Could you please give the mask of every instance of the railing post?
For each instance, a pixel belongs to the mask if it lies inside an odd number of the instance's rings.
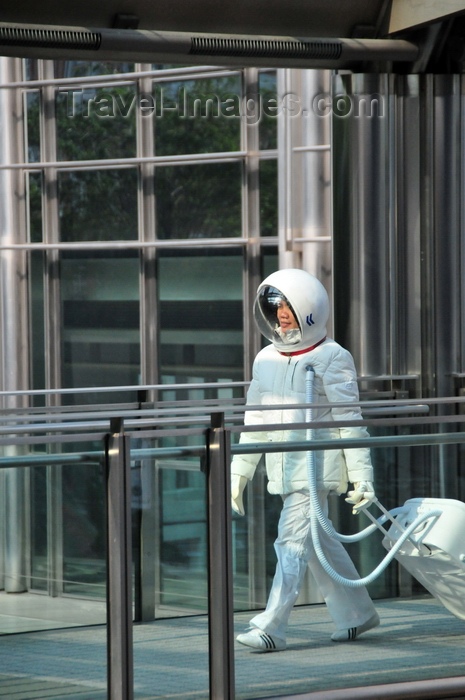
[[[108,694],[109,700],[133,700],[132,581],[131,512],[131,487],[129,437],[123,433],[123,420],[113,418],[106,442],[107,513],[107,538],[108,550],[107,573],[107,660]]]
[[[211,700],[233,700],[235,693],[233,633],[233,587],[232,564],[232,536],[230,482],[230,433],[224,428],[224,413],[212,414],[211,428],[207,432],[207,490],[209,555],[208,568],[209,594],[209,649],[210,695]]]

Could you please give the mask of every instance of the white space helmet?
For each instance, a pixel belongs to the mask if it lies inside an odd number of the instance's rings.
[[[272,273],[259,285],[253,311],[255,319],[262,334],[274,344],[278,350],[290,352],[306,349],[324,339],[326,335],[326,326],[329,315],[329,301],[327,293],[321,282],[314,276],[300,269],[286,269]],[[300,328],[284,331],[280,327],[277,317],[277,311],[283,301],[289,306]]]

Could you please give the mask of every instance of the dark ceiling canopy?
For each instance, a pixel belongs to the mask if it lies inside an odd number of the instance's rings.
[[[338,2],[326,0],[78,0],[48,0],[42,3],[35,0],[2,0],[0,20],[4,23],[13,23],[83,27],[111,28],[126,21],[130,27],[145,30],[203,33],[322,37],[340,37],[351,38],[359,26],[367,27],[367,32],[373,32],[384,19],[388,3],[384,0],[343,0]]]
[[[450,0],[442,16],[421,3],[406,3],[402,0],[248,0],[103,0],[47,0],[46,4],[31,0],[2,0],[0,31],[0,55],[56,59],[132,61],[136,62],[346,69],[369,71],[421,71],[434,69],[462,72],[465,60],[464,35],[465,0]]]

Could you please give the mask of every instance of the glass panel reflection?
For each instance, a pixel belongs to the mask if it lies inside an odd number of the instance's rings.
[[[60,238],[62,242],[103,240],[137,240],[138,234],[137,207],[137,170],[133,168],[114,170],[62,172],[58,173],[60,216]]]
[[[160,477],[160,506],[162,514],[160,546],[160,606],[174,608],[188,612],[206,612],[208,605],[207,574],[207,555],[205,497],[205,479],[203,474],[191,473],[192,465],[180,462],[176,464],[169,460],[164,463],[159,461],[158,466],[161,470]]]
[[[283,108],[282,99],[277,93],[277,76],[276,71],[260,71],[259,76],[259,89],[261,97],[261,108],[259,134],[261,150],[277,149],[277,118]]]
[[[204,153],[234,151],[240,150],[240,132],[242,107],[241,94],[241,78],[239,74],[217,78],[208,78],[171,82],[164,82],[154,85],[153,96],[155,117],[154,122],[157,155],[179,155],[189,153]]]
[[[131,251],[86,253],[77,251],[64,253],[61,266],[63,310],[64,387],[121,386],[135,385],[139,383],[140,363],[139,306],[139,261],[137,253]],[[78,396],[78,402],[105,402],[103,395]],[[113,395],[107,400],[116,401],[117,397]]]
[[[277,165],[277,160],[261,160],[259,167],[260,214],[260,232],[262,236],[278,236],[278,188]]]
[[[242,298],[242,255],[240,251],[203,251],[160,251],[159,263],[161,368],[164,383],[174,383],[182,381],[193,381],[242,380],[243,303]]]
[[[141,557],[141,599],[138,603],[139,609],[148,610],[153,599],[155,605],[151,619],[178,615],[206,612],[208,608],[206,493],[205,474],[201,472],[200,457],[187,454],[176,458],[157,456],[156,448],[179,447],[187,451],[190,445],[203,445],[204,439],[199,427],[199,435],[188,438],[177,438],[174,430],[172,436],[154,441],[133,439],[131,448],[133,489],[132,496],[133,513],[139,534],[135,533],[135,546]]]
[[[28,192],[29,217],[30,239],[32,243],[42,242],[42,175],[37,173],[29,173],[27,176]]]
[[[104,87],[68,88],[59,92],[56,97],[56,119],[58,159],[63,161],[134,157],[136,149],[136,112],[138,108],[135,85],[116,86],[109,84]]]
[[[27,158],[28,162],[36,162],[40,161],[40,123],[39,119],[40,103],[40,92],[31,90],[26,93],[25,98],[25,106],[27,117],[26,128],[27,126]]]
[[[158,167],[155,174],[155,192],[157,199],[156,209],[157,221],[157,234],[160,239],[217,238],[229,238],[241,235],[241,183],[242,163],[205,164],[189,166]]]
[[[63,593],[89,598],[106,598],[106,569],[105,554],[106,550],[105,497],[105,486],[106,482],[103,468],[89,468],[85,466],[71,469],[64,469],[62,477],[63,489],[62,493],[63,507]]]

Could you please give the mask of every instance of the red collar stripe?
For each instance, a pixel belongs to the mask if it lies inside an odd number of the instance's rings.
[[[320,345],[326,340],[326,335],[324,338],[312,346],[308,348],[301,350],[293,352],[283,352],[278,350],[279,353],[288,357],[295,356],[310,352]]]

